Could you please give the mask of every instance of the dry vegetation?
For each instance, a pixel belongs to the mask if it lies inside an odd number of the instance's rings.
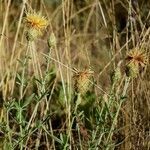
[[[146,0],[43,0],[0,0],[0,104],[0,150],[28,150],[32,149],[41,150],[124,150],[146,150],[150,149],[149,120],[150,122],[150,71],[149,60],[150,40],[150,1]]]

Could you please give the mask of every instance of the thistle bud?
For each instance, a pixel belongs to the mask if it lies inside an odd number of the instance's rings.
[[[112,79],[111,77],[112,81],[113,84],[118,82],[121,78],[122,75],[121,70],[121,65],[122,61],[120,61],[117,66],[113,73],[112,74]]]
[[[56,38],[53,32],[49,37],[47,41],[48,47],[51,48],[56,46]]]
[[[75,81],[74,87],[76,92],[81,94],[84,95],[89,89],[91,84],[90,79],[91,79],[94,72],[89,70],[87,70],[79,72],[74,75],[74,83]]]

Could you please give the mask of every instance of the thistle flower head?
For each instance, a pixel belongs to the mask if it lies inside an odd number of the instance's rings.
[[[90,70],[84,70],[86,71],[81,71],[76,73],[74,76],[74,80],[75,82],[74,87],[76,92],[82,94],[82,95],[86,93],[89,89],[91,83],[90,80],[93,75],[94,72]]]
[[[26,26],[28,27],[28,32],[27,30],[28,35],[30,35],[34,38],[38,36],[39,35],[41,35],[43,30],[48,26],[48,21],[44,16],[43,17],[41,13],[31,12],[27,12],[26,15],[25,20],[24,18]]]
[[[127,54],[126,61],[127,59],[128,63],[132,63],[137,64],[142,67],[146,67],[145,66],[147,63],[147,57],[145,52],[141,50],[137,49],[132,49],[134,50],[130,50]]]
[[[44,16],[43,17],[41,13],[38,13],[34,12],[32,13],[26,13],[25,21],[27,25],[29,28],[33,28],[40,31],[41,30],[45,29],[48,25],[48,21]]]
[[[137,76],[139,73],[140,69],[145,67],[147,64],[148,60],[145,52],[141,50],[137,49],[132,49],[134,50],[130,50],[127,54],[126,61],[127,59],[126,70],[126,74],[129,76],[133,77],[137,77]]]

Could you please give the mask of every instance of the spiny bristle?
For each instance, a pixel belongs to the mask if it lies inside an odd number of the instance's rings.
[[[145,52],[142,50],[136,48],[131,50],[127,53],[126,62],[126,72],[127,76],[129,76],[135,78],[136,78],[139,73],[141,67],[142,67],[144,68],[147,64],[148,60]]]

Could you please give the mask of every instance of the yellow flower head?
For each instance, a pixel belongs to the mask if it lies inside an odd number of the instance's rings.
[[[41,32],[41,30],[45,29],[48,25],[48,21],[45,17],[40,14],[42,13],[38,13],[34,12],[32,13],[28,12],[30,13],[26,13],[25,22],[29,28],[34,29],[40,32]]]
[[[134,50],[130,50],[127,54],[127,55],[126,59],[128,64],[131,63],[132,63],[139,66],[139,67],[142,66],[140,67],[145,67],[145,66],[147,63],[147,57],[145,52],[141,50],[137,49],[132,49]]]

